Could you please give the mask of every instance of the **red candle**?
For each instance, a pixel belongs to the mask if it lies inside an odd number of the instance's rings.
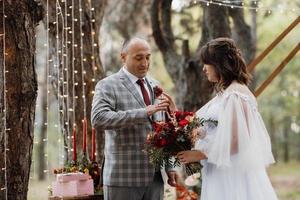
[[[85,156],[86,152],[86,142],[87,132],[87,128],[86,119],[84,119],[83,121],[82,119],[83,127],[83,153]]]
[[[76,142],[76,129],[74,126],[73,131],[73,161],[76,162],[77,158]]]
[[[91,160],[94,161],[95,161],[95,128],[92,128],[92,156]]]

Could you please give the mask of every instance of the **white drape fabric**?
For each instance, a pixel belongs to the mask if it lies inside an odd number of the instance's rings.
[[[200,161],[203,165],[203,179],[201,200],[274,200],[278,200],[266,172],[266,167],[274,161],[271,149],[270,139],[261,116],[257,108],[257,103],[255,98],[246,86],[237,83],[233,83],[224,91],[220,93],[197,112],[197,116],[200,118],[218,120],[218,126],[206,123],[202,129],[205,133],[203,137],[196,142],[195,148],[203,152],[207,155],[207,160]]]

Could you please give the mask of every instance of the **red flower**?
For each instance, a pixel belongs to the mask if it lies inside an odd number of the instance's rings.
[[[187,116],[193,116],[195,114],[192,112],[184,112],[184,115]]]
[[[153,124],[153,128],[156,133],[160,133],[163,129],[163,126],[161,124],[154,122]]]
[[[180,111],[175,111],[175,117],[178,118],[182,115],[182,112]]]
[[[187,125],[188,123],[189,125],[189,121],[185,119],[182,120],[178,122],[180,123],[178,123],[180,127],[183,127]]]
[[[166,139],[161,137],[161,135],[157,134],[155,134],[153,140],[154,138],[154,145],[159,148],[163,147],[167,145],[167,140]]]
[[[155,130],[156,133],[160,133],[163,129],[161,126],[157,126]]]
[[[152,89],[154,90],[155,98],[157,98],[163,93],[163,89],[159,86],[156,86]]]
[[[188,116],[194,116],[194,112],[188,112],[176,111],[175,113],[176,121],[179,122],[184,119]]]
[[[160,146],[162,147],[166,146],[167,142],[167,140],[163,138],[160,140]]]

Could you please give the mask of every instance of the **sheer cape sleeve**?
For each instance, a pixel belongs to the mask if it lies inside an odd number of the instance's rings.
[[[240,168],[259,167],[268,165],[274,162],[274,160],[271,149],[270,139],[262,119],[257,110],[256,101],[249,96],[236,91],[233,91],[223,94],[220,111],[218,115],[218,125],[214,139],[210,141],[209,147],[206,153],[208,158],[206,162],[214,164],[218,167],[225,167],[236,166]]]

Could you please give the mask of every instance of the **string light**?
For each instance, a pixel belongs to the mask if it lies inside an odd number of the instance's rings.
[[[73,101],[72,105],[73,113],[72,112],[73,118],[73,127],[76,127],[75,112],[76,114],[75,109],[75,90],[76,92],[75,87],[75,83],[74,85],[75,79],[75,55],[74,57],[75,50],[73,45],[74,43],[74,36],[72,33],[72,101]],[[74,19],[73,21],[74,15],[74,10],[72,9],[72,32],[74,32]],[[74,2],[74,0],[72,0],[72,6],[73,8]]]
[[[46,118],[44,126],[46,126],[46,139],[43,139],[44,144],[46,144],[46,152],[44,155],[44,156],[46,159],[46,169],[43,170],[43,172],[47,174],[47,180],[49,180],[50,173],[49,172],[49,164],[48,155],[49,151],[48,142],[48,118],[49,100],[49,92],[50,94],[49,87],[49,75],[50,77],[49,66],[50,61],[49,56],[49,32],[50,28],[49,23],[49,0],[47,0],[46,5],[46,11],[47,9],[46,18],[46,25],[47,29],[46,34],[46,39],[47,45],[46,43],[47,48],[47,52],[46,59],[47,60],[46,65],[46,75],[47,73],[46,82],[46,88],[47,92],[46,97]]]
[[[85,86],[86,88],[85,79],[85,73],[83,61],[83,40],[82,23],[82,4],[81,0],[79,0],[79,12],[80,28],[80,50],[81,64],[81,68],[82,90],[83,106],[84,115],[84,119],[86,119],[86,101],[85,94],[86,96]]]
[[[33,155],[32,158],[32,171],[30,173],[30,177],[28,178],[33,179],[34,179],[35,175],[36,163]],[[40,143],[37,141],[36,142],[36,137],[34,137],[34,141],[33,143],[34,147],[33,147],[35,150],[36,145]],[[36,130],[38,126],[37,120],[35,117],[34,130]],[[40,105],[36,104],[36,110],[40,107],[38,106]]]
[[[62,13],[62,9],[58,0],[56,2],[56,33],[57,37],[56,46],[56,54],[58,66],[61,66],[62,76],[62,82],[64,83],[64,77],[63,73],[65,66],[65,62],[64,60],[68,58],[66,57],[65,59],[64,54],[65,51],[64,46],[64,37],[65,31],[64,33],[65,28],[65,24],[64,18]],[[60,92],[60,67],[57,67],[57,71],[58,79],[57,77],[58,83],[58,92],[58,113],[57,111],[58,117],[58,125],[54,128],[58,128],[59,140],[58,138],[59,150],[59,159],[58,157],[59,165],[62,166],[63,164],[63,158],[64,160],[62,145],[60,144],[62,139],[61,130],[60,115],[60,111],[59,113],[61,103]],[[62,29],[61,38],[61,43],[59,43],[59,39],[58,34],[60,29],[58,16],[62,17],[61,18],[61,31]],[[64,85],[63,83],[62,86],[62,91],[64,91]],[[63,122],[64,120],[64,110],[62,113],[63,117]]]
[[[72,115],[73,129],[76,128],[76,111],[75,107],[76,103],[76,91],[75,87],[76,87],[75,81],[75,77],[77,73],[77,70],[75,70],[75,46],[73,45],[75,42],[74,35],[73,33],[72,35]],[[74,33],[74,9],[72,9],[72,32]],[[74,0],[72,0],[72,7],[74,7]]]
[[[68,4],[66,0],[65,2],[65,12],[64,19],[62,20],[62,24],[64,20],[64,27],[66,27],[65,29],[61,29],[66,31],[64,32],[65,38],[65,51],[63,59],[64,61],[63,65],[61,67],[61,76],[62,78],[60,79],[62,84],[62,89],[60,97],[62,100],[62,102],[60,106],[61,116],[62,116],[60,125],[62,126],[62,132],[64,136],[66,135],[65,122],[65,98],[65,83],[64,85],[65,80],[64,69],[69,65],[68,54],[68,44],[72,43],[68,40],[68,35],[70,27],[68,27],[68,16],[70,16],[70,14],[68,12]],[[68,144],[66,146],[64,143],[64,150],[66,150],[66,156],[68,160],[69,156],[70,148],[69,150],[70,140],[68,139],[69,135],[67,130],[67,141],[64,141]],[[68,117],[68,112],[67,115]]]
[[[3,12],[2,21],[3,32],[1,35],[3,38],[3,82],[3,93],[4,109],[3,111],[4,115],[3,119],[4,129],[4,166],[5,167],[0,170],[4,171],[4,186],[0,188],[0,192],[4,191],[5,193],[5,199],[7,200],[8,198],[8,193],[7,174],[7,151],[9,151],[8,147],[7,138],[7,131],[9,131],[9,128],[7,128],[7,123],[6,119],[7,115],[6,116],[7,110],[7,106],[6,97],[7,99],[6,92],[7,94],[6,85],[6,73],[8,73],[8,71],[6,69],[6,58],[5,60],[6,52],[6,42],[5,37],[6,39],[5,24],[6,26],[5,21],[6,16],[5,13],[5,5],[4,0],[2,0],[2,14]]]
[[[69,78],[68,61],[68,56],[64,57],[62,57],[62,69],[65,69],[66,75],[66,91],[67,95],[66,99],[67,105],[66,105],[67,125],[66,123],[67,129],[67,135],[70,136],[70,127],[69,123],[70,119],[69,106],[70,99],[69,98]],[[62,19],[62,30],[64,30],[65,30],[65,26],[67,27],[68,22],[67,21],[67,16],[65,15],[66,16],[61,15]],[[66,41],[65,43],[66,45],[64,49],[63,46],[64,42],[62,39],[62,49],[67,53],[68,49],[67,50],[68,43],[67,45],[68,34],[66,30],[65,35],[66,36],[65,41]],[[67,14],[67,1],[65,1],[65,14]],[[68,148],[70,147],[71,141],[70,139],[68,142],[69,143]],[[62,31],[63,35],[65,33]],[[69,54],[65,54],[67,55]],[[65,59],[65,63],[64,61]],[[63,36],[62,37],[63,39]],[[64,85],[63,86],[64,88]]]
[[[95,22],[95,19],[93,18],[94,14],[93,15],[94,7],[92,5],[91,1],[89,1],[90,18],[92,19],[91,21],[90,19],[91,35],[92,44],[96,43],[95,42],[95,38],[94,38],[96,33],[94,29],[94,26],[93,21]],[[96,72],[97,68],[95,64],[95,47],[96,46],[92,45],[92,56],[91,55],[92,64],[93,76],[92,80],[91,80],[93,84],[93,88],[95,87],[96,77]],[[91,93],[94,95],[94,88]]]
[[[240,0],[213,0],[215,1],[209,0],[195,0],[193,1],[189,1],[192,2],[194,4],[200,3],[204,3],[206,6],[210,6],[211,4],[221,6],[233,8],[237,8],[244,9],[253,10],[257,12],[260,10],[268,12],[268,14],[270,14],[277,11],[281,13],[282,14],[285,12],[292,12],[300,14],[300,10],[298,9],[286,7],[281,6],[283,5],[278,5],[275,7],[268,7],[263,5],[263,3],[256,0],[255,1],[251,1],[249,2],[254,4],[254,6],[248,5],[245,4],[244,1]],[[182,5],[182,7],[186,6],[187,4],[186,5]]]

